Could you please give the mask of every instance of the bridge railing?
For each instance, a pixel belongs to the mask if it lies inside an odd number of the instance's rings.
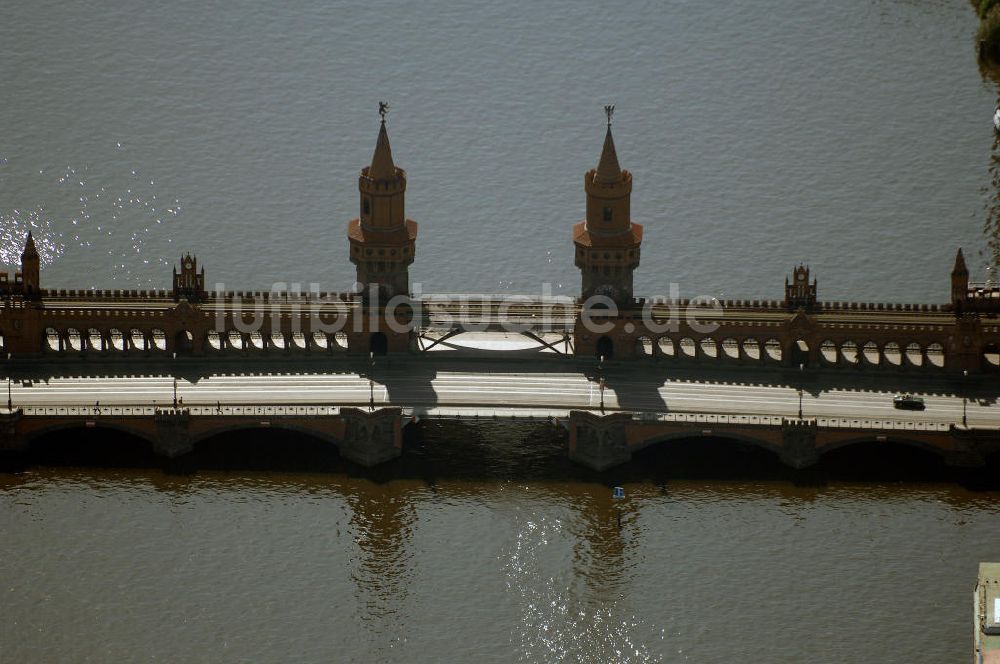
[[[924,431],[947,431],[952,425],[947,423],[882,419],[832,418],[816,418],[817,426],[825,428],[840,428],[874,430],[901,430]]]
[[[789,418],[781,416],[757,415],[742,415],[699,413],[640,413],[634,417],[640,421],[675,422],[689,424],[743,426],[780,426]],[[885,419],[820,417],[804,420],[808,422],[814,422],[819,428],[833,428],[870,430],[948,431],[951,425],[946,423]]]
[[[158,413],[184,413],[197,416],[212,415],[225,416],[317,416],[338,415],[341,407],[326,405],[302,405],[185,405],[175,408],[170,406],[144,405],[80,406],[24,406],[20,409],[25,416],[75,417],[111,417],[152,416]]]
[[[186,407],[192,415],[223,415],[246,416],[315,416],[336,415],[340,414],[340,407],[325,405],[276,405],[266,406],[244,405],[225,405],[219,406],[200,405]]]
[[[746,425],[781,426],[783,420],[782,416],[752,415],[735,415],[702,413],[675,412],[671,413],[640,413],[634,418],[643,421],[674,422],[692,424],[708,424],[741,426]]]
[[[152,416],[158,413],[183,413],[194,416],[276,417],[289,416],[335,416],[340,414],[340,406],[317,404],[267,405],[239,404],[208,404],[169,406],[171,405],[140,405],[70,406],[20,406],[21,414],[29,416],[68,417],[115,417]],[[644,412],[635,414],[633,419],[643,422],[674,422],[695,425],[780,427],[787,421],[797,421],[792,418],[776,415],[749,415],[682,412],[662,413]],[[803,420],[820,428],[863,430],[927,431],[949,431],[950,423],[885,419],[820,417]],[[462,410],[460,418],[504,419],[537,419],[566,416],[563,411],[546,412],[535,409],[506,408],[495,410]],[[436,413],[422,416],[439,417],[456,416],[448,413]]]

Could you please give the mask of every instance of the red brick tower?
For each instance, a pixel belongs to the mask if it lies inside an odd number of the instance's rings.
[[[611,117],[615,107],[607,105],[608,127],[598,167],[586,172],[584,184],[587,197],[586,219],[576,224],[573,230],[573,240],[576,247],[575,265],[581,269],[582,279],[581,298],[585,300],[594,295],[605,295],[620,305],[628,306],[633,301],[633,271],[639,264],[643,227],[632,222],[630,215],[630,196],[632,188],[632,174],[620,168],[611,131]]]
[[[381,124],[371,165],[362,169],[359,177],[360,217],[349,221],[350,259],[357,267],[357,280],[361,285],[363,296],[367,301],[375,289],[382,304],[395,295],[409,295],[408,267],[414,260],[417,223],[405,217],[406,172],[394,165],[386,128],[385,115],[388,109],[386,104],[380,103]]]

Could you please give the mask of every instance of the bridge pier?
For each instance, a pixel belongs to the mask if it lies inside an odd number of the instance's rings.
[[[165,409],[156,411],[154,419],[156,434],[153,445],[154,453],[169,458],[173,458],[190,452],[193,447],[190,436],[190,415],[188,409]]]
[[[818,427],[815,420],[787,419],[783,418],[781,427],[782,445],[779,457],[784,464],[796,469],[800,469],[816,464],[819,459],[819,453],[816,446],[817,440]]]
[[[21,452],[27,449],[27,443],[25,437],[19,430],[19,422],[21,421],[23,413],[19,407],[11,411],[0,412],[0,453],[6,453]]]
[[[371,467],[400,456],[402,444],[401,408],[397,407],[380,408],[372,411],[349,407],[343,407],[340,411],[345,433],[339,449],[341,456],[362,466]]]
[[[980,468],[986,465],[985,457],[975,449],[968,450],[955,450],[949,451],[944,454],[944,461],[947,466],[955,468]]]
[[[597,471],[602,471],[608,468],[631,461],[632,453],[627,443],[626,425],[633,420],[630,413],[615,413],[604,415],[599,415],[586,411],[571,411],[569,422],[569,455],[571,459]]]
[[[953,426],[949,430],[955,446],[945,451],[943,457],[946,465],[958,468],[979,468],[985,466],[987,454],[1000,450],[1000,431]]]

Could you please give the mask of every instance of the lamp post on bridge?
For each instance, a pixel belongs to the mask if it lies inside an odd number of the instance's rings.
[[[798,417],[799,421],[803,419],[803,391],[802,384],[804,368],[804,363],[799,363],[800,375],[798,393],[799,398]]]
[[[173,365],[173,408],[176,410],[178,406],[178,401],[177,388],[178,390],[176,372],[177,374],[176,364],[174,361]],[[176,352],[172,352],[172,358],[175,362],[177,356]]]
[[[374,399],[374,371],[375,367],[374,352],[370,350],[370,362],[369,379],[370,397],[369,408],[370,412],[374,412],[375,408]]]
[[[963,372],[963,384],[962,388],[963,392],[963,406],[962,425],[967,428],[967,383],[968,371],[966,368]]]
[[[605,380],[603,372],[603,364],[605,357],[601,354],[598,369],[598,375],[600,399],[600,409],[603,414],[605,408],[604,396],[605,388]]]
[[[12,401],[12,389],[11,364],[12,354],[8,352],[7,357],[7,361],[8,365],[7,369],[8,377],[7,375],[8,394],[7,407],[9,412],[13,412]]]

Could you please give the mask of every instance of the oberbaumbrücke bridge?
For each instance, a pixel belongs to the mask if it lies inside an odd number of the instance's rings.
[[[819,300],[817,279],[801,264],[786,277],[781,297],[744,300],[645,298],[633,293],[633,273],[640,263],[643,227],[631,220],[632,174],[620,167],[609,123],[597,167],[585,172],[586,217],[572,228],[574,260],[581,273],[580,297],[410,296],[409,268],[416,256],[417,223],[405,216],[406,173],[393,160],[383,114],[371,163],[360,170],[358,217],[347,222],[348,256],[357,269],[357,288],[346,292],[209,291],[196,257],[185,253],[174,273],[170,290],[103,290],[42,287],[40,256],[29,231],[18,271],[0,273],[0,351],[12,362],[65,366],[97,360],[128,368],[169,358],[255,362],[307,357],[344,358],[408,357],[412,363],[431,350],[455,347],[462,337],[479,336],[487,350],[498,336],[520,335],[538,350],[570,361],[593,357],[596,364],[627,362],[634,372],[649,366],[707,367],[839,372],[849,375],[893,375],[968,378],[1000,371],[1000,286],[972,282],[960,248],[950,274],[950,301],[936,303],[834,302]],[[630,425],[638,409],[588,411],[566,402],[565,413],[574,408],[569,446],[575,456],[597,468],[620,462],[658,436],[703,432],[686,419],[658,424],[647,418]],[[849,416],[824,428],[800,412],[757,422],[734,420],[711,429],[760,442],[797,467],[816,460],[831,426],[842,434]],[[365,453],[353,441],[387,440],[398,450],[399,426],[386,425],[406,403],[373,403],[368,408],[307,415],[296,425],[339,441],[363,464],[393,457],[391,450]],[[237,426],[220,402],[218,413],[193,414],[176,403],[146,415],[101,414],[102,426],[112,415],[134,432],[168,454],[178,453],[212,428],[199,429],[208,418],[229,418],[218,426]],[[964,421],[960,432],[925,431],[911,435],[958,463],[977,462],[996,435],[970,432]],[[36,431],[65,425],[67,414],[18,408],[10,402],[5,447],[19,450]],[[899,437],[893,423],[880,432],[860,424],[861,436]],[[717,415],[740,415],[737,406]],[[63,408],[85,408],[86,403],[67,404]],[[491,355],[503,363],[502,350]]]

